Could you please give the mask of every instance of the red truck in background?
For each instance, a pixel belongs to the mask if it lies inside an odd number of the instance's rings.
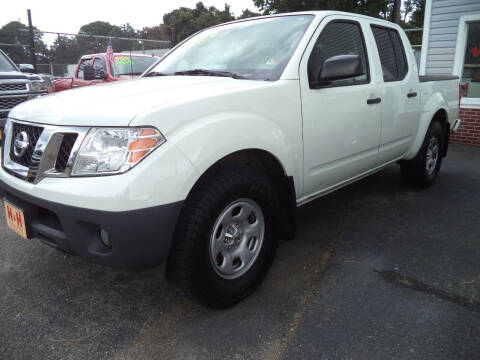
[[[158,57],[140,54],[118,53],[114,53],[112,57],[114,61],[109,61],[106,53],[85,55],[81,57],[76,68],[73,78],[67,78],[55,79],[53,82],[55,92],[61,91],[83,86],[92,85],[100,83],[129,79],[136,77],[143,73],[148,67],[158,60]]]

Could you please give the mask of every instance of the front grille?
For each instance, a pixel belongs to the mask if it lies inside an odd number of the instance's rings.
[[[59,150],[55,165],[55,169],[60,172],[62,172],[66,169],[67,163],[78,136],[78,134],[72,133],[65,133]]]
[[[77,145],[81,143],[91,128],[85,127],[57,126],[58,125],[40,125],[7,119],[3,150],[3,168],[11,174],[29,182],[37,183],[46,177],[56,177],[58,178],[70,176],[71,167],[69,165],[69,161],[73,161],[74,151]],[[22,156],[15,156],[15,148],[17,153]],[[18,135],[17,147],[15,147],[15,140],[17,140]]]
[[[36,126],[26,125],[19,123],[13,123],[12,139],[10,153],[10,158],[15,162],[21,165],[26,167],[30,167],[31,163],[32,154],[38,140],[43,130],[43,127]],[[20,157],[16,157],[14,150],[14,145],[17,135],[24,131],[28,135],[29,141],[29,145],[25,153]]]
[[[29,99],[25,96],[22,97],[0,97],[0,109],[10,109],[23,102]]]
[[[0,91],[22,91],[27,90],[27,85],[24,83],[12,83],[8,84],[8,83],[6,84],[0,84]]]

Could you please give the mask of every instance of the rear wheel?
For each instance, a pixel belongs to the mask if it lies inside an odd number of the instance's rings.
[[[187,199],[179,219],[174,242],[167,266],[168,276],[174,278],[189,292],[206,305],[215,308],[225,308],[233,305],[247,296],[259,286],[268,271],[274,258],[278,243],[276,224],[278,204],[277,195],[260,168],[227,166],[209,172],[201,179]]]
[[[401,173],[403,181],[408,185],[421,188],[426,188],[432,185],[437,177],[441,167],[443,150],[445,146],[445,138],[441,124],[437,121],[433,121],[427,131],[427,132],[423,143],[417,155],[411,160],[405,160],[401,162]]]

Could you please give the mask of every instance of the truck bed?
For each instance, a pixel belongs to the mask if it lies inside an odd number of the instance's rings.
[[[419,76],[419,81],[422,82],[438,81],[449,80],[458,80],[459,78],[458,76],[448,75],[421,75],[423,76]]]
[[[422,113],[427,112],[433,104],[440,100],[444,102],[441,106],[449,110],[447,120],[452,128],[454,127],[458,116],[459,100],[459,80],[458,76],[444,75],[428,75],[426,76],[419,76],[422,108]]]

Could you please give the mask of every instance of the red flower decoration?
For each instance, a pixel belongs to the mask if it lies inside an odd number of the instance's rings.
[[[474,46],[476,47],[473,47],[470,51],[474,57],[476,57],[480,55],[480,50],[478,46]]]

